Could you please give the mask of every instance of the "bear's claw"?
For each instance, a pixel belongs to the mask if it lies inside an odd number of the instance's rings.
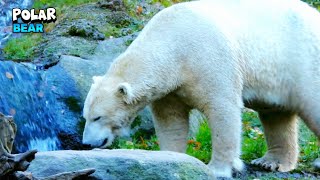
[[[272,160],[268,159],[261,157],[263,158],[259,158],[252,161],[251,162],[252,165],[259,166],[261,168],[265,170],[272,171],[276,171],[278,170],[280,165],[279,166],[279,162],[275,162],[275,160]]]

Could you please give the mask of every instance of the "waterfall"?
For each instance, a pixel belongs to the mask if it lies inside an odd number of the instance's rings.
[[[25,66],[24,64],[8,61],[0,60],[0,112],[9,115],[13,115],[18,128],[17,135],[15,141],[15,152],[22,152],[27,150],[36,149],[40,151],[45,151],[56,150],[60,148],[60,143],[58,139],[57,131],[58,123],[67,118],[62,116],[60,112],[65,111],[66,108],[61,105],[55,92],[55,87],[47,76],[45,71],[37,71],[31,68],[32,64]],[[32,5],[32,0],[0,0],[0,53],[7,39],[11,36],[15,36],[12,32],[11,28],[12,18],[12,8],[19,8],[23,9],[28,8]]]
[[[0,48],[3,47],[4,42],[11,36],[12,32],[11,28],[12,18],[12,9],[15,8],[27,8],[31,6],[32,4],[32,0],[0,0]]]

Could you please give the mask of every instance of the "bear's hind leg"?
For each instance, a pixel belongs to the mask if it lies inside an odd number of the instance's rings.
[[[189,112],[191,108],[181,101],[179,98],[172,94],[165,97],[152,103],[151,108],[152,106],[153,117],[156,134],[158,138],[160,145],[160,150],[165,150],[185,153],[186,149],[187,137],[189,128],[189,124],[188,120],[189,116]]]
[[[286,172],[292,170],[296,167],[298,156],[298,152],[297,133],[298,135],[297,126],[297,119],[295,113],[276,111],[278,112],[259,112],[260,119],[262,123],[264,128],[264,132],[266,139],[268,147],[268,152],[262,157],[254,160],[250,163],[259,166],[264,169],[273,171],[277,170],[281,172]]]
[[[320,101],[317,101],[310,105],[306,105],[302,111],[299,115],[303,120],[308,127],[318,138],[320,141]],[[314,98],[315,99],[319,100],[320,98]],[[320,97],[320,95],[318,96]]]

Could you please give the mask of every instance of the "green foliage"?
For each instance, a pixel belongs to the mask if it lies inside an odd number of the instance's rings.
[[[172,5],[174,3],[172,1],[168,0],[154,0],[151,2],[155,3],[159,3],[165,7],[168,7]]]
[[[135,149],[154,150],[160,150],[159,144],[155,135],[152,135],[149,139],[145,139],[141,136],[138,138],[136,137],[131,140],[127,140],[123,139],[120,138],[115,140],[115,141],[110,148],[113,149]]]
[[[34,47],[39,44],[42,38],[43,37],[39,34],[28,34],[20,37],[15,38],[11,38],[6,44],[3,50],[5,58],[8,59],[20,61],[24,61],[29,60],[33,57],[35,53],[34,50],[35,50]]]
[[[136,149],[155,150],[160,150],[158,141],[157,140],[154,129],[149,131],[143,130],[138,131],[134,134],[132,134],[130,139],[126,139],[120,138],[116,139],[114,143],[112,144],[111,149]],[[141,125],[142,121],[140,116],[137,116],[131,125],[131,128],[134,128]]]
[[[300,151],[299,164],[298,169],[302,169],[311,168],[311,161],[312,163],[315,159],[320,157],[320,146],[317,138],[307,127],[303,122],[300,122],[299,127],[299,139]]]
[[[128,14],[132,17],[137,17],[136,9],[139,4],[139,0],[123,0],[123,3],[126,10]]]
[[[152,3],[160,3],[162,6],[167,7],[168,7],[174,4],[182,2],[191,1],[189,0],[152,0]]]
[[[319,10],[320,10],[320,0],[304,0],[302,1],[306,2],[312,6],[313,6]]]
[[[212,152],[211,147],[212,147],[211,138],[211,131],[207,122],[206,121],[200,125],[199,131],[196,136],[195,139],[191,139],[188,141],[187,154],[197,158],[205,163],[207,163],[210,161]]]
[[[87,3],[96,2],[99,0],[35,0],[34,3],[33,8],[39,9],[40,8],[46,7],[63,8],[65,6],[66,6],[70,7],[79,5]]]
[[[258,113],[249,111],[248,112],[244,112],[242,115],[243,127],[243,133],[242,152],[242,156],[241,156],[243,160],[249,162],[252,160],[263,156],[267,149],[267,146],[265,140],[264,135],[262,131],[262,127],[258,117]]]

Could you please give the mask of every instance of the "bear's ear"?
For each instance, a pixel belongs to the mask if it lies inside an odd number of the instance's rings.
[[[125,82],[119,85],[117,89],[117,93],[122,97],[123,97],[124,101],[128,104],[130,104],[134,102],[134,98],[135,99],[133,94],[131,85]]]
[[[96,83],[102,80],[103,77],[101,76],[93,76],[92,79],[93,79],[93,83]]]

